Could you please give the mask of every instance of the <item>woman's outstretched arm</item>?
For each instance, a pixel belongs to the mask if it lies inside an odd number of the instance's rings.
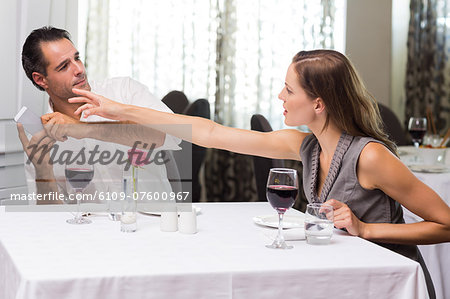
[[[112,119],[125,121],[129,120],[140,124],[151,125],[160,130],[166,133],[183,139],[204,147],[222,149],[240,153],[279,159],[287,159],[300,160],[299,152],[302,141],[307,134],[291,129],[275,131],[266,133],[223,126],[205,118],[167,113],[151,109],[118,103],[104,97],[85,90],[73,89],[73,91],[82,96],[70,99],[69,103],[84,103],[75,112],[77,115],[83,112],[85,117],[93,114]]]

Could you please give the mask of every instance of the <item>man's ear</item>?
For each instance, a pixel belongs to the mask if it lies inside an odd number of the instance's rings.
[[[325,112],[325,105],[323,101],[323,100],[319,97],[314,100],[315,101],[314,105],[314,109],[318,114],[323,112],[324,110]]]
[[[49,88],[48,87],[48,84],[46,79],[44,75],[40,73],[36,72],[33,72],[32,75],[32,77],[35,83],[45,89]]]

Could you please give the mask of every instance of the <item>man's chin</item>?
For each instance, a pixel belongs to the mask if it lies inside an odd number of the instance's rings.
[[[73,88],[81,89],[84,90],[91,91],[91,87],[90,87],[89,83],[85,83],[87,84],[73,86]],[[81,95],[74,93],[72,90],[71,95],[69,98],[78,97]]]
[[[91,91],[91,88],[88,81],[86,80],[84,83],[75,85],[74,84],[73,88],[81,89],[89,91]]]

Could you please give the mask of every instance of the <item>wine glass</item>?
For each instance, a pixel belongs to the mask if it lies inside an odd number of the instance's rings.
[[[77,210],[74,218],[66,220],[67,223],[72,224],[87,224],[91,223],[91,220],[81,216],[80,209],[80,200],[82,197],[83,190],[88,186],[94,175],[94,170],[93,165],[89,164],[84,156],[81,152],[73,152],[72,157],[79,157],[76,159],[74,158],[71,162],[69,160],[65,166],[65,174],[66,178],[70,185],[75,191],[75,198],[77,202]]]
[[[280,249],[290,249],[294,246],[288,246],[285,242],[284,238],[282,234],[284,213],[293,206],[298,192],[298,184],[297,171],[293,169],[283,168],[272,168],[269,173],[267,185],[266,194],[268,200],[274,209],[278,212],[279,220],[278,233],[276,238],[271,245],[265,245],[269,248]]]
[[[411,133],[412,140],[416,149],[418,149],[420,144],[422,143],[423,139],[427,129],[427,119],[423,117],[411,117],[409,120],[408,124],[408,128],[410,135]]]

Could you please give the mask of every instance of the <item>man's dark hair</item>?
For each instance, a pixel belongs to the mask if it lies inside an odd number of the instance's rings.
[[[64,38],[71,41],[69,33],[65,30],[52,27],[48,26],[33,30],[27,38],[23,46],[22,53],[22,65],[27,76],[38,89],[44,91],[44,89],[35,82],[32,77],[32,72],[37,72],[43,74],[45,77],[47,74],[46,70],[48,63],[45,59],[41,49],[41,42],[48,42],[60,40]]]

